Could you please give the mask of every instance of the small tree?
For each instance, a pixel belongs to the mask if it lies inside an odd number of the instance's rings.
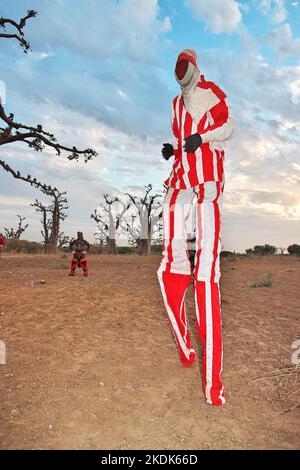
[[[255,245],[253,249],[246,249],[246,253],[249,254],[270,255],[274,255],[276,254],[278,250],[276,246],[268,245],[270,244],[266,244],[264,245]]]
[[[124,203],[121,199],[117,197],[112,198],[107,194],[102,195],[104,196],[105,204],[100,205],[98,209],[95,209],[93,214],[91,214],[91,218],[97,222],[98,234],[99,232],[98,239],[102,240],[106,240],[106,246],[108,254],[116,254],[117,252],[116,240],[121,221],[125,213],[130,207],[130,203]],[[119,210],[113,210],[116,208],[116,204]]]
[[[294,245],[289,245],[287,249],[288,253],[292,255],[300,255],[300,245],[296,244],[292,244]]]
[[[24,216],[23,218],[19,215],[16,216],[20,219],[19,220],[17,229],[12,228],[8,229],[9,228],[4,228],[5,232],[5,237],[9,239],[15,239],[19,240],[21,236],[25,231],[28,227],[30,225],[26,224],[25,226],[22,225],[23,223],[26,219]]]
[[[36,208],[36,211],[42,213],[41,222],[43,228],[41,232],[44,240],[45,252],[57,253],[58,243],[59,245],[60,224],[68,216],[64,211],[68,209],[67,200],[65,196],[67,192],[61,192],[56,189],[52,192],[53,199],[52,203],[48,206],[44,204],[36,199],[32,206]]]
[[[157,225],[162,216],[161,205],[157,199],[162,196],[159,194],[150,194],[153,188],[151,184],[144,186],[146,190],[144,196],[140,197],[126,193],[137,212],[137,218],[135,224],[126,223],[126,230],[128,231],[129,235],[136,243],[140,254],[146,255],[151,253],[151,246],[153,235],[159,228]]]

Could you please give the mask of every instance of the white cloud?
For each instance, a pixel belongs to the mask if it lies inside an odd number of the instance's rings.
[[[290,83],[291,97],[292,103],[296,105],[300,104],[300,79],[299,79]]]
[[[195,17],[202,20],[214,33],[231,33],[235,31],[241,22],[242,16],[239,3],[234,0],[185,0],[185,4],[191,9]]]
[[[32,47],[36,51],[47,46],[54,49],[63,47],[77,54],[98,59],[99,63],[104,60],[119,57],[127,59],[149,63],[157,63],[157,57],[155,53],[156,46],[162,34],[171,31],[172,27],[170,17],[160,15],[158,0],[123,0],[118,1],[104,0],[86,0],[82,2],[77,2],[74,8],[74,0],[54,1],[50,2],[43,0],[32,0],[29,8],[36,9],[40,15],[32,22],[26,33]],[[16,0],[11,8],[21,9],[23,0]]]
[[[288,12],[285,6],[285,1],[283,0],[259,0],[256,4],[258,10],[263,14],[269,17],[271,21],[275,24],[277,24],[281,23],[286,20],[287,16],[288,16]]]
[[[273,14],[272,19],[273,23],[275,23],[277,24],[282,22],[285,21],[288,15],[288,13],[285,7],[284,2],[285,4],[284,0],[275,0],[274,3],[275,5]]]
[[[269,36],[269,42],[271,46],[280,59],[283,59],[290,56],[295,56],[300,58],[300,37],[294,38],[293,37],[291,28],[289,24],[285,23],[277,28],[272,30]]]
[[[125,92],[120,89],[117,89],[117,92],[121,98],[126,99],[128,98],[128,96]]]
[[[165,17],[162,21],[161,23],[161,27],[160,28],[161,32],[170,32],[172,29],[172,25],[171,21],[169,17]]]
[[[257,9],[260,11],[265,15],[270,11],[272,3],[272,0],[257,0],[256,3]]]

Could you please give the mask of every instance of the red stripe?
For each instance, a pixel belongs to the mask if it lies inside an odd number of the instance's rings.
[[[224,171],[223,166],[222,156],[220,151],[218,150],[216,150],[217,158],[217,168],[218,180],[221,181],[222,181],[223,171]]]
[[[214,230],[215,235],[214,239],[213,258],[211,273],[210,282],[214,282],[216,260],[218,255],[218,245],[220,233],[220,213],[218,204],[217,200],[220,194],[220,182],[216,183],[217,191],[217,195],[214,201],[213,200],[214,214],[214,221],[215,219]]]
[[[196,156],[194,152],[192,152],[187,154],[187,158],[189,169],[187,175],[189,181],[190,187],[193,187],[198,185],[198,179],[195,170],[196,160]],[[184,138],[189,137],[192,133],[192,127],[193,123],[191,115],[187,112],[186,111],[184,126]]]
[[[203,176],[204,182],[209,181],[214,181],[213,160],[213,155],[211,149],[210,151],[209,143],[203,143],[201,147],[202,152],[203,172]]]
[[[201,81],[197,86],[204,89],[211,89],[216,96],[221,100],[226,98],[227,95],[213,82],[211,81]]]
[[[223,403],[219,397],[222,386],[221,375],[222,361],[222,338],[221,313],[220,304],[219,289],[218,284],[213,282],[214,283],[210,283],[211,289],[212,320],[213,336],[213,345],[212,374],[212,378],[211,397],[213,404],[217,405],[221,405]]]
[[[183,138],[182,133],[182,125],[183,105],[183,98],[181,95],[179,105],[179,127],[180,143],[181,155],[180,159],[181,161],[179,169],[177,173],[179,182],[180,182],[180,189],[186,189],[186,185],[183,179],[184,169],[182,163],[182,142]]]
[[[196,300],[198,307],[199,314],[200,320],[200,326],[197,321],[197,327],[198,333],[201,343],[203,347],[202,372],[203,382],[202,384],[204,392],[205,393],[207,383],[206,378],[206,364],[207,360],[206,349],[206,310],[205,306],[206,304],[206,300],[205,281],[196,281]]]

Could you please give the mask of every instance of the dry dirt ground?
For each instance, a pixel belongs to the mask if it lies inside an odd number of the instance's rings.
[[[134,255],[90,256],[90,278],[83,278],[81,273],[70,279],[62,264],[69,264],[69,257],[36,255],[14,255],[4,254],[0,274],[1,297],[0,302],[0,339],[6,343],[7,363],[0,366],[0,448],[5,449],[156,449],[293,449],[300,447],[299,408],[285,414],[275,408],[269,398],[269,384],[252,380],[262,377],[279,366],[278,342],[289,352],[293,338],[299,338],[299,281],[300,259],[286,256],[222,259],[223,274],[221,283],[224,341],[224,379],[228,402],[223,408],[207,406],[202,395],[199,363],[188,369],[182,368],[177,358],[177,352],[162,303],[156,276],[160,256],[139,257]],[[201,354],[195,326],[192,295],[189,291],[187,302],[194,345]],[[272,274],[274,282],[272,287],[250,288],[251,283],[265,276]],[[31,274],[35,280],[45,279],[47,283],[31,285]]]

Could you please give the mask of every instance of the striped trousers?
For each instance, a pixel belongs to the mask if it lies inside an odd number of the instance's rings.
[[[223,188],[222,183],[210,181],[193,188],[183,189],[168,188],[163,205],[163,257],[158,272],[158,277],[164,302],[178,348],[181,363],[187,367],[195,362],[195,351],[192,347],[189,328],[187,323],[185,307],[185,294],[193,275],[196,313],[196,322],[199,337],[203,347],[203,365],[202,369],[204,394],[208,403],[214,405],[221,405],[225,403],[224,390],[221,377],[223,352],[222,343],[222,327],[219,286],[220,272],[220,257],[221,243],[220,234]],[[192,274],[187,245],[187,239],[192,230],[196,234],[196,253],[194,269]]]

